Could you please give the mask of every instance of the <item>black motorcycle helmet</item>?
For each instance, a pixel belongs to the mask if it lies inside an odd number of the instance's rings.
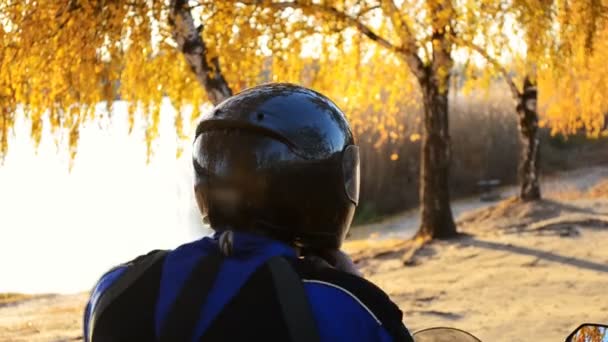
[[[339,248],[349,229],[359,197],[359,152],[344,114],[333,102],[321,94],[297,85],[282,83],[272,83],[251,88],[229,98],[214,108],[198,125],[193,148],[193,161],[195,173],[195,191],[199,208],[214,230],[220,231],[228,229],[261,233],[304,248]]]

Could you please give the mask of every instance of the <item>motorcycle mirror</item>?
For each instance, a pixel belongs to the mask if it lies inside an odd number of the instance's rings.
[[[417,342],[482,342],[480,340],[471,334],[465,331],[453,328],[439,327],[430,328],[421,330],[413,334],[414,341]]]
[[[576,329],[566,338],[566,342],[608,342],[608,325],[599,324],[591,323],[584,323]]]

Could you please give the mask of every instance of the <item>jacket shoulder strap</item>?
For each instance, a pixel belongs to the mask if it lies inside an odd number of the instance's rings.
[[[136,330],[139,334],[137,338],[145,334],[153,337],[154,329],[153,320],[155,304],[159,289],[163,262],[168,251],[164,250],[155,250],[118,267],[127,267],[123,274],[102,294],[93,309],[88,325],[88,340],[93,342],[116,341],[124,341],[137,337],[132,335]]]
[[[299,276],[294,270],[288,261],[281,257],[273,257],[268,262],[274,285],[281,308],[290,336],[291,342],[316,342],[320,341],[318,331],[306,292]]]
[[[174,302],[160,331],[160,342],[185,341],[191,341],[202,309],[211,290],[224,259],[221,253],[217,252],[201,258],[197,264]]]

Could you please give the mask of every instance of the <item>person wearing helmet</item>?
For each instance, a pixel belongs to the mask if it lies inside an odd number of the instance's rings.
[[[358,275],[350,259],[339,250],[349,229],[359,198],[359,152],[344,114],[332,101],[317,92],[296,85],[280,83],[253,87],[229,98],[214,108],[198,125],[193,146],[194,185],[197,202],[204,219],[216,233],[212,236],[188,243],[170,251],[154,251],[106,272],[95,287],[85,311],[84,338],[88,341],[290,341],[294,342],[337,341],[413,341],[402,321],[402,313],[383,291]]]

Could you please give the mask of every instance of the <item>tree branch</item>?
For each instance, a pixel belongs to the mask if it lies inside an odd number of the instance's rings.
[[[206,90],[209,99],[215,106],[226,98],[232,95],[232,91],[224,77],[219,64],[219,59],[215,57],[208,61],[207,56],[207,47],[201,36],[200,31],[203,26],[197,27],[194,24],[194,20],[187,4],[187,0],[172,0],[169,21],[173,29],[173,37],[177,44],[178,49],[183,53],[186,60],[199,82]]]
[[[402,56],[416,77],[420,78],[425,76],[424,65],[422,61],[417,54],[414,41],[413,47],[411,42],[402,46],[396,46],[387,39],[377,34],[368,26],[361,22],[358,18],[350,15],[333,7],[315,3],[301,3],[297,0],[282,2],[268,2],[264,0],[240,0],[236,2],[246,5],[258,5],[264,7],[278,9],[284,9],[291,8],[293,9],[312,10],[331,15],[336,19],[341,20],[354,27],[361,33],[379,45]],[[375,7],[372,7],[363,11],[375,9]]]
[[[399,52],[399,48],[392,44],[391,42],[375,33],[375,32],[356,18],[349,15],[344,12],[340,11],[333,7],[315,3],[303,4],[297,1],[268,3],[263,0],[243,0],[238,2],[247,5],[259,5],[263,7],[268,7],[276,9],[285,9],[289,8],[296,9],[311,9],[332,15],[338,19],[342,20],[355,27],[363,34],[380,45],[392,51]]]
[[[468,41],[458,37],[452,36],[452,38],[455,42],[472,50],[476,52],[482,56],[488,63],[490,63],[495,70],[500,73],[507,83],[512,93],[512,95],[516,100],[521,97],[521,93],[517,87],[513,79],[509,73],[503,65],[497,60],[488,54],[486,50],[472,42]]]
[[[378,9],[382,7],[379,5],[375,5],[362,9],[360,12],[359,11],[355,17],[357,20],[364,15],[376,9]]]
[[[381,0],[382,8],[386,13],[389,17],[392,23],[403,42],[402,42],[404,46],[415,46],[415,42],[410,25],[403,19],[401,12],[393,0]]]
[[[402,47],[406,62],[412,72],[419,80],[426,77],[426,73],[424,63],[417,54],[417,50],[418,45],[415,39],[410,26],[403,18],[401,12],[393,0],[382,0],[381,2],[383,11],[388,15],[399,36],[402,41]]]

